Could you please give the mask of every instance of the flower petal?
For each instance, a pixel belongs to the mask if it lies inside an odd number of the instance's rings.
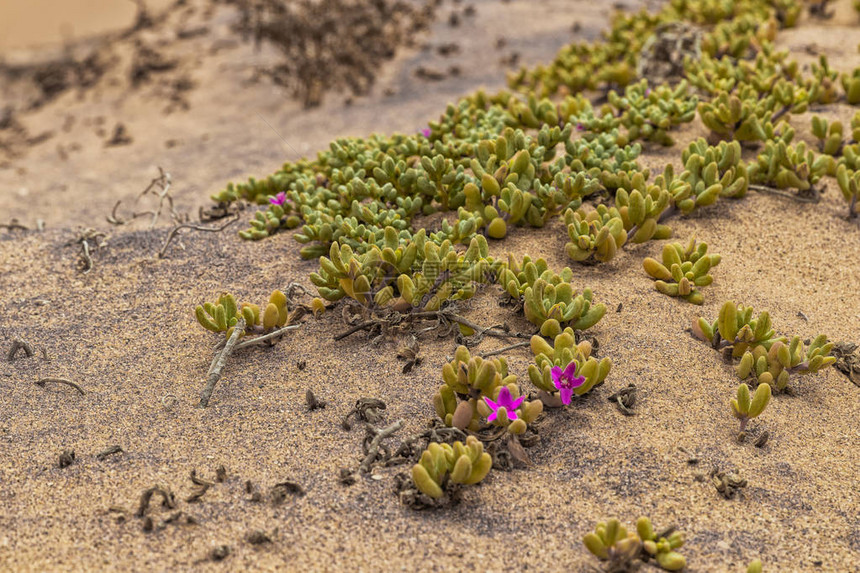
[[[569,388],[564,388],[560,390],[560,396],[561,400],[564,405],[569,405],[571,401],[573,393],[573,390]]]
[[[586,379],[584,376],[577,376],[579,377],[574,377],[571,379],[570,386],[572,388],[576,388],[581,386],[585,383]]]
[[[511,392],[507,386],[502,386],[497,397],[498,405],[506,407],[506,409],[511,410],[512,401],[513,403]]]
[[[551,376],[556,388],[561,390],[562,386],[562,380],[563,372],[562,368],[558,366],[554,366],[551,371]]]
[[[521,396],[515,400],[513,400],[510,407],[508,408],[509,414],[513,412],[518,408],[519,408],[525,399],[525,396]],[[511,418],[514,419],[516,418]]]
[[[577,365],[575,361],[573,361],[564,369],[564,377],[569,381],[573,381],[575,373],[576,373]]]

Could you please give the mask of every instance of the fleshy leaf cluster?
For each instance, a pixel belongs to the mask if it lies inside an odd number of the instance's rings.
[[[577,330],[585,330],[595,325],[605,315],[606,307],[602,304],[593,304],[593,295],[591,289],[587,288],[580,294],[575,293],[571,284],[572,270],[566,267],[559,275],[549,269],[545,260],[541,259],[533,261],[527,255],[520,263],[510,255],[508,265],[501,271],[499,279],[506,292],[512,299],[522,299],[525,316],[531,323],[539,327],[543,336],[554,336],[562,331],[568,325]]]
[[[481,428],[481,417],[488,417],[492,412],[484,400],[489,399],[495,404],[500,403],[499,397],[504,389],[507,398],[519,402],[516,408],[509,412],[509,408],[503,405],[495,411],[494,425],[507,427],[512,434],[522,434],[528,426],[542,411],[542,402],[520,400],[520,391],[516,384],[517,376],[508,373],[507,363],[504,357],[488,359],[470,355],[469,350],[464,346],[459,346],[452,361],[443,365],[442,374],[443,384],[434,396],[433,403],[437,414],[447,426],[476,431]]]
[[[762,413],[769,402],[772,393],[770,384],[759,384],[755,392],[754,396],[750,397],[750,389],[744,382],[738,386],[736,398],[731,399],[731,406],[734,416],[740,420],[740,432],[744,431],[749,420],[756,417]]]
[[[227,338],[231,336],[233,329],[241,317],[245,319],[245,330],[243,334],[250,332],[269,332],[286,324],[288,319],[288,308],[286,295],[278,289],[271,293],[268,304],[261,310],[260,306],[248,303],[237,304],[235,297],[231,294],[225,293],[220,296],[216,303],[207,302],[196,307],[195,314],[198,321],[204,328],[216,333],[224,332]]]
[[[553,378],[553,368],[564,370],[571,364],[576,363],[575,374],[585,379],[573,392],[576,396],[582,396],[605,380],[612,366],[611,360],[607,357],[598,360],[592,356],[592,344],[586,340],[576,343],[574,329],[567,328],[555,337],[551,345],[543,337],[536,335],[531,338],[530,346],[535,359],[534,363],[529,365],[528,371],[531,382],[547,396],[542,395],[546,403],[554,403],[558,400],[551,399],[560,391]]]
[[[431,311],[437,310],[449,300],[463,300],[473,297],[478,285],[489,281],[492,259],[487,258],[489,248],[483,235],[474,237],[465,252],[457,251],[449,241],[445,241],[439,246],[427,239],[423,229],[402,244],[398,233],[390,226],[386,231],[384,249],[375,245],[363,254],[356,254],[349,245],[332,244],[328,257],[320,257],[320,271],[311,275],[311,280],[323,298],[334,302],[346,296],[368,307],[383,308],[388,307],[402,311],[415,308]]]
[[[734,359],[741,359],[735,371],[741,380],[751,378],[758,384],[769,384],[776,390],[785,390],[791,374],[805,375],[816,373],[837,361],[830,353],[833,347],[825,335],[819,335],[806,347],[798,335],[789,340],[785,337],[776,336],[769,313],[763,312],[753,319],[753,309],[727,301],[721,309],[718,319],[712,323],[700,317],[693,322],[692,330],[695,336],[717,348],[726,348]]]
[[[685,539],[683,534],[671,529],[659,534],[655,532],[651,521],[644,516],[637,521],[635,533],[626,529],[618,519],[611,519],[597,524],[594,531],[586,534],[583,539],[586,548],[594,555],[600,559],[608,562],[607,570],[618,571],[626,571],[633,567],[635,562],[646,562],[653,558],[659,568],[669,571],[678,571],[686,566],[686,559],[675,550],[683,546]]]
[[[486,477],[492,466],[492,457],[484,451],[482,443],[475,436],[468,436],[465,445],[459,441],[454,442],[453,446],[443,443],[431,442],[421,455],[419,463],[414,466],[412,472],[413,481],[419,490],[430,497],[435,499],[442,498],[449,483],[468,485],[477,484]]]
[[[695,239],[691,239],[686,248],[680,243],[665,244],[662,253],[662,263],[650,257],[646,258],[643,263],[644,271],[656,280],[655,287],[659,292],[667,295],[681,297],[694,304],[702,304],[705,299],[697,287],[709,286],[713,281],[713,277],[709,273],[710,269],[718,265],[721,259],[720,255],[707,255],[707,244],[703,242],[697,245]]]

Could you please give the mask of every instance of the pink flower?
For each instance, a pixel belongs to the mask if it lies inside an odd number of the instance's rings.
[[[512,421],[517,419],[516,409],[521,405],[526,396],[521,396],[514,400],[508,387],[503,386],[499,392],[496,403],[484,396],[485,403],[491,408],[492,412],[487,418],[488,423],[496,420],[500,408],[505,408],[508,419]]]
[[[576,128],[579,131],[583,131],[586,129],[584,125],[581,123],[577,123]]]
[[[424,137],[429,139],[433,131],[429,128],[425,128],[420,130],[421,135],[425,136]]]
[[[558,366],[552,367],[551,374],[554,383],[559,392],[563,404],[568,405],[571,401],[574,389],[580,387],[586,380],[584,376],[575,376],[576,368],[576,362],[572,362],[563,370]]]
[[[270,203],[274,205],[278,205],[283,206],[287,199],[285,191],[280,191],[276,196],[269,199]]]

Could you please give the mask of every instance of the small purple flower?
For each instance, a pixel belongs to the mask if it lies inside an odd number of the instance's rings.
[[[494,422],[497,418],[499,408],[504,407],[507,413],[508,419],[512,421],[517,419],[516,409],[521,405],[526,396],[521,396],[514,400],[508,387],[503,386],[500,391],[496,403],[484,396],[485,403],[492,409],[492,413],[487,418],[488,422]]]
[[[585,128],[584,124],[580,123],[577,123],[576,128],[579,131],[585,131],[586,128]]]
[[[586,380],[584,376],[575,376],[577,366],[576,362],[572,362],[563,370],[558,366],[554,366],[551,371],[551,375],[554,383],[559,392],[563,404],[568,405],[571,401],[574,389],[580,387]]]
[[[433,131],[429,128],[425,128],[420,130],[421,135],[425,136],[424,137],[429,139]]]
[[[287,199],[285,191],[280,191],[276,196],[269,199],[271,204],[276,205],[283,206]]]
[[[651,92],[651,88],[646,88],[645,92],[644,93],[645,97],[646,97],[650,96]]]

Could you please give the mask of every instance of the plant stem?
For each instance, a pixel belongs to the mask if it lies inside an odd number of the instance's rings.
[[[239,350],[280,336],[287,331],[299,328],[302,325],[299,324],[295,325],[291,325],[283,327],[275,331],[240,343],[235,346],[234,350]]]
[[[369,446],[367,454],[360,465],[359,469],[361,473],[366,473],[370,471],[370,467],[377,457],[380,444],[382,440],[391,435],[403,427],[403,420],[401,419],[387,427],[375,430],[376,433]]]
[[[215,357],[209,371],[207,384],[202,393],[199,407],[203,408],[207,407],[215,387],[222,374],[223,369],[229,356],[232,352],[239,338],[240,333],[244,331],[246,324],[244,318],[239,318],[237,324],[233,327],[233,331],[220,354]]]

